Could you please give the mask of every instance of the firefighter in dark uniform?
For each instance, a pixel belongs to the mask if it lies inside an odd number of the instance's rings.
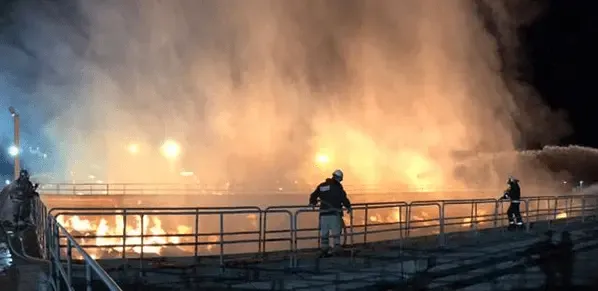
[[[501,200],[510,200],[510,205],[507,211],[509,222],[509,229],[514,229],[517,227],[522,227],[523,225],[522,217],[520,211],[520,206],[521,190],[519,184],[519,180],[513,177],[509,177],[508,182],[507,180],[508,187],[501,198]]]
[[[351,204],[341,183],[343,179],[343,172],[340,170],[335,170],[331,178],[326,179],[323,183],[319,184],[309,198],[309,204],[314,208],[318,202],[318,198],[320,201],[320,239],[321,256],[325,257],[330,255],[329,236],[332,236],[335,253],[341,250],[341,241],[340,237],[342,226],[342,208],[345,207],[350,214],[351,210]]]
[[[31,209],[34,197],[39,197],[39,195],[36,191],[38,184],[34,185],[30,180],[29,174],[27,170],[21,170],[18,178],[14,182],[14,187],[10,194],[10,196],[13,206],[13,217],[15,226],[18,226],[19,222],[23,222],[27,224],[31,224],[30,218],[31,214]]]

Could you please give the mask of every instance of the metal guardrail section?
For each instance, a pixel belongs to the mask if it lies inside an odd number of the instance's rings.
[[[53,280],[53,286],[57,289],[54,291],[60,291],[64,286],[67,291],[73,291],[77,290],[73,286],[73,249],[83,257],[83,263],[85,275],[86,290],[90,291],[95,277],[104,284],[108,291],[123,291],[118,285],[99,264],[97,261],[90,257],[87,253],[77,242],[62,225],[61,226],[50,214],[47,221],[48,231],[51,231],[53,239],[48,240],[46,249],[47,255],[50,261],[50,275]],[[66,238],[66,270],[63,261],[58,237]]]
[[[50,231],[41,240],[47,246],[53,242],[62,250],[59,255],[70,256],[64,253],[68,248],[68,242],[89,252],[102,250],[95,255],[105,258],[138,259],[164,255],[163,250],[178,250],[176,255],[189,256],[218,256],[223,266],[230,254],[248,253],[261,256],[274,251],[290,252],[289,266],[294,266],[296,254],[299,250],[317,247],[318,238],[318,209],[290,205],[269,207],[263,210],[258,207],[199,208],[58,208],[50,210],[45,229]],[[459,200],[367,203],[354,205],[352,214],[345,217],[350,247],[377,241],[394,240],[401,243],[404,238],[436,234],[439,247],[447,244],[447,233],[468,231],[477,232],[483,228],[506,226],[505,201],[490,199]],[[562,215],[583,219],[596,213],[598,204],[598,196],[579,196],[532,197],[521,200],[522,214],[529,231],[530,222],[558,219]],[[81,233],[61,234],[62,228],[50,227],[59,217],[75,215],[81,217],[101,217],[105,220],[112,219],[119,228],[108,234]],[[151,230],[150,217],[164,217],[188,228],[186,232],[177,231],[175,226],[162,231]],[[136,223],[140,224],[135,231],[130,226]]]
[[[268,244],[283,243],[277,250],[289,252],[288,260],[290,268],[297,267],[297,252],[308,247],[301,244],[307,241],[312,243],[311,247],[315,247],[320,235],[312,234],[318,231],[318,210],[301,206],[275,206],[264,209],[257,207],[193,208],[72,208],[56,208],[47,212],[43,203],[37,203],[36,218],[40,226],[45,226],[43,231],[39,232],[40,242],[45,248],[45,257],[51,261],[51,274],[56,286],[66,286],[67,291],[72,289],[73,268],[81,265],[74,265],[73,249],[80,255],[83,262],[88,291],[95,276],[111,290],[121,290],[88,252],[94,249],[120,250],[119,257],[123,259],[143,259],[146,254],[143,248],[162,247],[166,244],[145,243],[147,237],[177,237],[180,241],[167,243],[168,247],[186,248],[188,256],[218,256],[222,268],[231,253],[249,253],[260,256],[275,250]],[[504,204],[509,202],[492,199],[470,200],[416,201],[410,203],[402,202],[387,202],[355,204],[346,222],[349,239],[349,246],[352,250],[356,245],[383,240],[396,240],[400,245],[403,239],[432,233],[436,234],[439,247],[447,244],[447,233],[462,231],[478,232],[480,229],[505,226]],[[531,197],[522,200],[522,212],[528,232],[531,222],[557,219],[565,212],[568,218],[577,217],[583,222],[589,215],[595,215],[598,210],[598,196]],[[67,216],[119,216],[122,220],[120,233],[101,236],[71,233],[58,222],[58,217]],[[185,233],[174,232],[148,233],[143,226],[148,216],[167,216],[192,225],[192,231]],[[225,221],[236,215],[255,215],[254,229],[230,230]],[[128,233],[128,226],[131,219],[141,223],[140,232]],[[380,210],[392,213],[394,219],[390,221],[379,220]],[[111,238],[121,240],[118,244],[97,243],[101,240]],[[277,216],[284,218],[278,227],[271,227]],[[218,250],[207,251],[201,248],[207,245],[216,245]],[[249,244],[249,248],[234,249],[237,244]],[[311,227],[304,227],[304,218],[310,218]],[[127,251],[133,248],[139,249],[135,257]],[[214,236],[216,240],[204,241],[205,236]],[[241,219],[232,220],[233,225],[240,224]],[[83,242],[95,239],[95,245]]]
[[[173,195],[196,194],[245,194],[249,193],[272,194],[303,194],[312,190],[312,185],[307,186],[287,185],[276,186],[274,189],[255,189],[235,187],[224,187],[220,188],[208,187],[197,184],[159,184],[137,183],[115,183],[111,184],[99,183],[59,183],[57,184],[44,184],[39,188],[40,193],[54,194],[77,195],[150,195],[169,194]],[[386,188],[383,192],[377,186],[361,185],[345,185],[345,188],[349,189],[353,192],[366,193],[371,193],[434,192],[454,192],[473,193],[486,192],[497,193],[504,189],[466,189],[459,187],[446,187],[441,189],[437,189],[416,187],[405,187],[393,189]]]

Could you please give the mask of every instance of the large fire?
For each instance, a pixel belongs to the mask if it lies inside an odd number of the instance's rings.
[[[92,258],[101,258],[107,253],[115,252],[120,253],[128,253],[161,255],[163,250],[169,246],[175,246],[182,243],[187,243],[195,239],[188,237],[193,234],[192,227],[185,225],[179,225],[172,231],[166,231],[160,218],[147,215],[143,217],[143,224],[139,216],[133,216],[134,221],[125,227],[122,216],[115,216],[114,224],[108,223],[109,219],[103,217],[95,220],[91,219],[85,219],[76,215],[71,216],[57,216],[57,222],[64,226],[71,234],[81,235],[91,237],[78,239],[78,242],[83,246],[96,246],[99,248],[85,248]],[[218,241],[218,236],[208,236],[207,240],[214,243]],[[194,250],[186,246],[178,246],[179,249],[189,252]],[[214,246],[211,244],[205,246],[206,250],[210,251]],[[123,238],[123,230],[126,230],[126,239]]]
[[[162,256],[167,248],[175,248],[189,255],[194,253],[195,244],[194,226],[183,223],[173,224],[174,220],[167,219],[164,221],[156,215],[144,215],[142,220],[141,216],[131,216],[125,227],[122,216],[116,215],[101,217],[94,219],[76,215],[62,215],[57,217],[57,221],[67,229],[72,235],[83,237],[77,240],[93,258],[119,257],[125,253],[130,258],[130,254]],[[372,210],[366,219],[371,227],[384,226],[396,227],[396,223],[406,223],[406,217],[405,208],[396,207],[392,209]],[[437,215],[419,209],[416,213],[411,215],[412,228],[415,224],[425,228],[431,228],[423,231],[429,234],[438,233]],[[458,218],[452,222],[456,227],[469,228],[475,224],[482,225],[486,223],[488,212],[484,210],[478,210],[475,220],[470,217]],[[199,248],[202,254],[213,253],[220,240],[219,236],[212,234],[197,240],[203,243]],[[258,223],[258,215],[252,214],[241,218],[248,223],[247,228],[257,229]],[[364,225],[366,218],[361,212],[354,216],[354,225]],[[350,226],[350,218],[346,214],[343,218],[345,225]],[[126,239],[123,239],[123,232],[126,232]],[[564,218],[560,214],[558,218]],[[225,231],[235,231],[229,229]],[[364,231],[357,229],[354,231]]]

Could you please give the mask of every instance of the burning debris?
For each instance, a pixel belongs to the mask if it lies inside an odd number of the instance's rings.
[[[197,254],[216,254],[219,250],[220,244],[219,223],[200,218],[198,224],[200,231],[199,236],[195,234],[195,219],[181,219],[177,217],[166,217],[158,213],[143,215],[128,215],[126,221],[122,215],[107,215],[100,217],[64,214],[57,217],[57,221],[66,228],[93,258],[166,256],[174,251],[183,256]],[[369,230],[383,230],[387,233],[375,233],[369,235],[368,241],[391,239],[397,236],[396,231],[407,229],[407,212],[405,207],[394,207],[390,209],[370,209],[367,218],[363,210],[354,214],[353,225],[355,233],[363,232],[366,224]],[[237,236],[240,240],[248,238],[252,231],[259,233],[261,222],[258,214],[245,214],[235,219],[225,219],[232,224],[226,226],[224,242],[230,241],[229,237]],[[437,212],[420,209],[411,214],[409,222],[412,236],[438,233],[439,220]],[[469,217],[470,211],[460,210],[461,216],[453,216],[446,223],[460,229],[472,227],[474,223],[478,225],[490,225],[488,211],[478,209],[476,218]],[[288,222],[274,215],[269,215],[267,230],[271,232],[288,229]],[[301,220],[298,224],[299,229],[313,228],[317,223],[317,215],[313,215]],[[238,246],[227,246],[226,253],[239,251]],[[343,217],[346,226],[351,225],[349,215]],[[245,249],[246,252],[255,252],[259,249]],[[247,232],[239,235],[233,232]],[[274,232],[268,237],[274,237]]]

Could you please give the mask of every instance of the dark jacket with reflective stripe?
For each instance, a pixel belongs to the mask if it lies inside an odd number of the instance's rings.
[[[521,190],[519,184],[515,182],[510,182],[508,187],[504,194],[503,198],[505,199],[509,199],[514,202],[519,202],[519,201],[521,197]]]
[[[339,215],[343,213],[338,211],[342,209],[343,206],[350,210],[351,204],[343,187],[342,184],[335,180],[329,178],[324,182],[318,185],[314,192],[310,195],[309,204],[316,205],[319,198],[320,201],[320,215]]]

